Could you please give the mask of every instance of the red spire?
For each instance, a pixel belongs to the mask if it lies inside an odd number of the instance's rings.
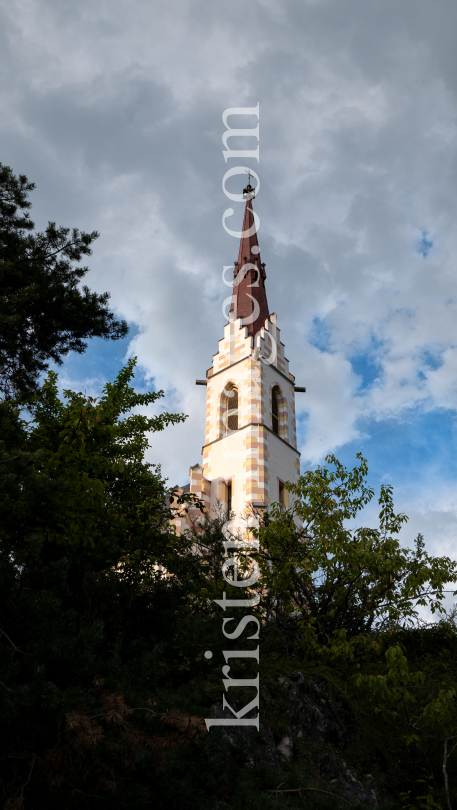
[[[235,312],[235,317],[243,318],[243,325],[247,326],[249,335],[254,336],[264,325],[266,320],[269,316],[269,312],[265,287],[265,265],[261,263],[254,216],[252,205],[253,191],[250,185],[244,190],[246,202],[238,260],[235,264],[234,277],[234,282],[240,281],[234,286],[231,310]]]

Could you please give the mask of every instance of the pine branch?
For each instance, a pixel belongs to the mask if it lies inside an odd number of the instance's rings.
[[[2,628],[0,628],[0,635],[4,635],[5,637],[14,649],[16,651],[25,656],[30,656],[30,654],[25,653],[18,648]]]
[[[328,791],[322,789],[307,787],[302,787],[295,789],[279,789],[273,790],[267,789],[266,792],[277,794],[293,793],[296,792],[300,793],[304,790],[319,792],[332,796],[342,801],[351,806],[354,806],[353,803],[342,797]]]

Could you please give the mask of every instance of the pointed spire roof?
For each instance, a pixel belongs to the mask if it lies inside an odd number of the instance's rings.
[[[234,275],[234,285],[231,309],[235,313],[235,317],[243,319],[243,325],[247,326],[249,335],[254,336],[264,325],[269,313],[265,284],[266,275],[265,270],[265,265],[261,263],[252,200],[254,196],[254,190],[249,184],[243,192],[246,202],[238,260],[235,264]]]

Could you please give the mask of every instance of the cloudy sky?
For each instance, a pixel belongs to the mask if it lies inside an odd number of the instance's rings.
[[[398,507],[411,516],[405,540],[423,530],[429,549],[455,556],[457,541],[457,237],[456,185],[457,4],[452,0],[234,0],[227,4],[208,0],[68,0],[2,0],[0,27],[0,161],[34,180],[33,218],[40,229],[49,221],[101,232],[90,261],[89,287],[112,292],[112,308],[131,324],[130,338],[120,344],[94,341],[85,355],[69,358],[61,370],[61,384],[96,394],[117,372],[127,356],[138,355],[137,387],[155,386],[166,391],[165,407],[190,414],[186,424],[152,438],[151,460],[160,462],[171,484],[187,482],[189,465],[201,460],[205,389],[194,385],[210,365],[225,322],[220,308],[229,291],[222,281],[222,268],[236,259],[239,245],[221,226],[225,208],[234,206],[233,229],[241,226],[242,205],[226,200],[220,182],[229,165],[222,158],[223,110],[260,103],[260,162],[241,160],[258,171],[262,185],[255,206],[261,222],[259,240],[266,267],[270,310],[276,311],[292,373],[308,392],[297,396],[300,447],[304,469],[322,462],[330,451],[352,466],[359,449],[368,457],[372,483],[392,482]],[[255,118],[239,120],[239,124],[255,126]]]

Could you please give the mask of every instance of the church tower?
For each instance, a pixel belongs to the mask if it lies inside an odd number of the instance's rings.
[[[295,392],[306,390],[295,386],[295,377],[290,373],[274,312],[270,315],[265,286],[265,265],[261,261],[252,203],[254,191],[250,185],[243,191],[246,202],[238,259],[234,267],[233,294],[228,322],[211,366],[207,371],[205,380],[198,380],[197,384],[206,385],[206,428],[202,463],[190,468],[190,486],[183,488],[198,495],[211,513],[221,504],[228,514],[233,512],[238,519],[252,511],[267,508],[272,502],[282,502],[287,508],[289,494],[284,488],[285,481],[296,482],[300,472],[299,454],[296,441]],[[184,530],[184,519],[177,518],[178,530]]]

